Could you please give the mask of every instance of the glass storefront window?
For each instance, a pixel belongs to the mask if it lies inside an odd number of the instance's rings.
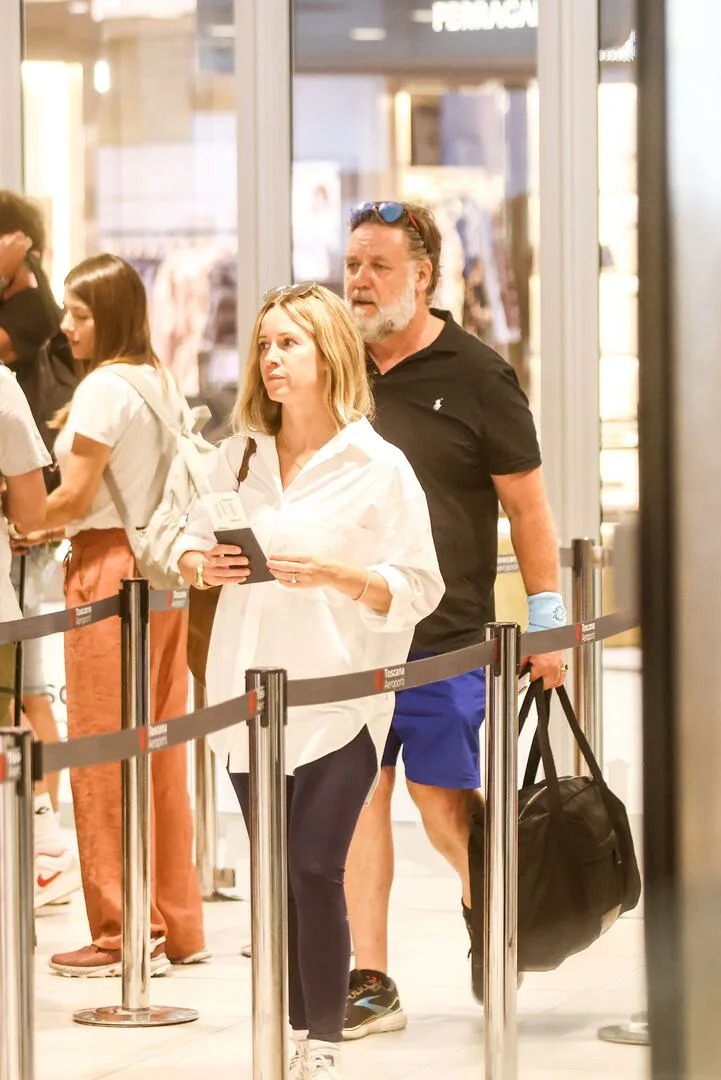
[[[626,512],[638,509],[638,427],[637,423],[638,377],[637,310],[638,284],[637,255],[637,183],[636,138],[637,108],[635,73],[636,41],[632,0],[600,0],[601,27],[605,19],[617,22],[615,47],[602,49],[600,56],[598,101],[599,117],[600,361],[602,516],[604,524],[616,523]]]
[[[294,275],[297,280],[313,278],[342,291],[342,261],[350,207],[363,200],[384,198],[419,201],[433,208],[443,235],[443,271],[435,303],[450,310],[461,324],[502,353],[514,366],[525,389],[534,397],[531,375],[530,280],[535,257],[529,234],[529,196],[537,190],[536,159],[529,151],[536,116],[528,100],[535,92],[537,2],[507,6],[525,17],[489,19],[490,6],[476,4],[478,18],[457,22],[457,5],[416,0],[374,0],[361,6],[345,0],[330,6],[304,0],[295,0],[293,234]]]
[[[154,346],[191,400],[207,400],[216,420],[209,433],[221,431],[233,399],[239,369],[236,324],[236,154],[232,0],[24,0],[26,53],[23,67],[25,184],[27,193],[41,199],[52,239],[47,264],[56,294],[61,295],[63,278],[73,264],[88,256],[108,249],[126,258],[139,270],[148,290]]]

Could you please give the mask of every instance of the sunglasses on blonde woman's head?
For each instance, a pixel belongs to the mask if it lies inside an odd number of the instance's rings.
[[[398,223],[405,215],[406,219],[423,240],[423,236],[417,220],[403,203],[395,201],[385,201],[373,202],[369,201],[360,204],[351,210],[350,217],[350,223],[353,229],[371,216],[375,216],[384,223],[391,225]]]
[[[314,290],[319,289],[319,284],[314,281],[303,281],[303,282],[282,286],[272,288],[263,294],[262,301],[263,304],[283,298],[302,298],[308,295]]]

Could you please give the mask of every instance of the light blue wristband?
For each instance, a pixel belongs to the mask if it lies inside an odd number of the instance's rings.
[[[561,594],[556,592],[543,592],[527,597],[528,611],[528,621],[527,632],[531,633],[553,629],[565,625],[567,621],[567,615]]]

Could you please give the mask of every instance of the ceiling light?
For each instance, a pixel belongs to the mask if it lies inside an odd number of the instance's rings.
[[[72,15],[84,15],[89,13],[90,9],[90,5],[89,0],[72,0],[68,5],[68,12]]]
[[[95,62],[93,72],[93,85],[97,93],[102,94],[108,93],[111,87],[111,73],[110,66],[107,60],[100,59]]]
[[[431,8],[425,8],[421,9],[416,9],[410,12],[410,17],[411,21],[421,24],[431,24],[433,20],[433,13]]]
[[[374,27],[359,27],[351,29],[349,36],[352,40],[362,42],[375,42],[384,40],[387,36],[387,32],[384,28]]]

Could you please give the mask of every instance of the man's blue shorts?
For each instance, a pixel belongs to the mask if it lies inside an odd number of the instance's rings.
[[[481,668],[468,673],[420,687],[397,692],[395,710],[382,760],[382,766],[395,766],[401,747],[406,776],[410,781],[420,784],[458,790],[479,788],[480,784],[479,749],[479,734],[485,711],[485,670]],[[420,659],[428,654],[411,653],[409,660]]]

